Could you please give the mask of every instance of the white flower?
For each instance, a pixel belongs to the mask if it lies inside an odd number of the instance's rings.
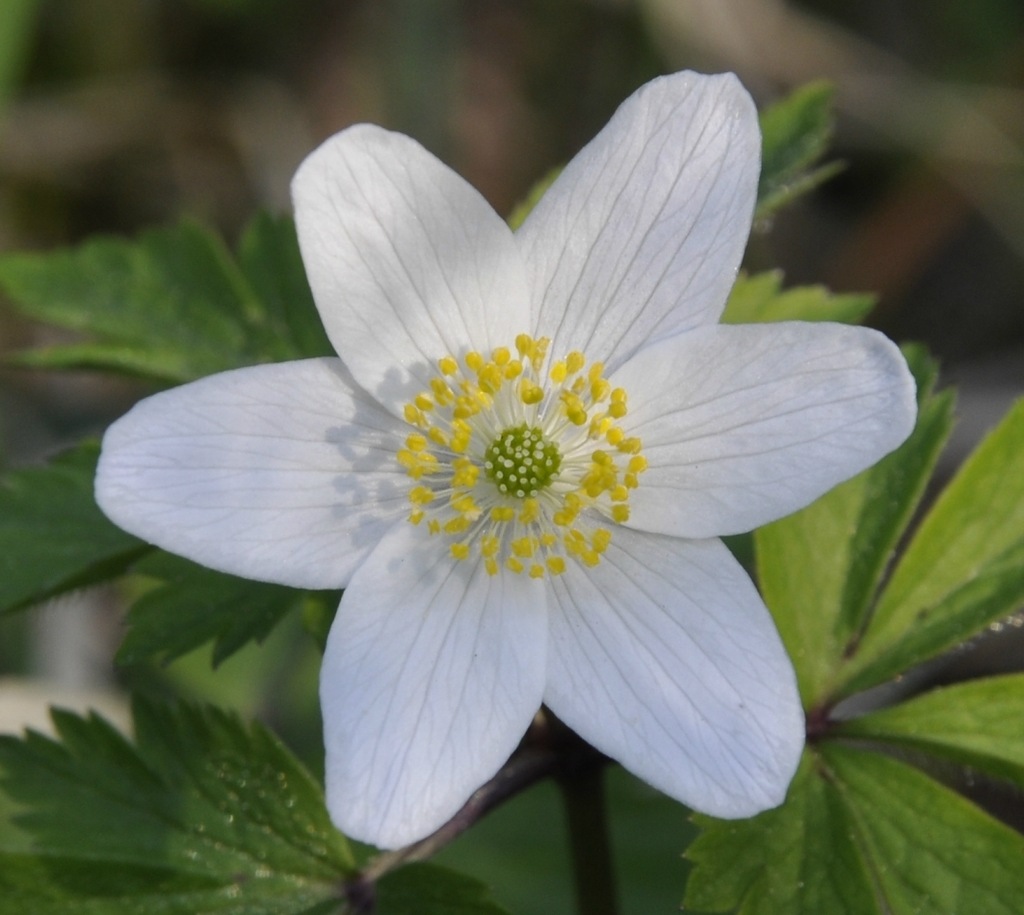
[[[340,357],[249,368],[217,375],[144,400],[107,432],[97,478],[97,499],[117,524],[166,549],[226,572],[303,588],[346,588],[326,649],[321,678],[328,804],[336,824],[354,837],[389,847],[411,842],[436,829],[509,758],[541,702],[589,742],[671,797],[721,818],[747,816],[781,802],[803,746],[803,720],[793,672],[766,608],[748,578],[716,536],[744,531],[793,512],[903,442],[915,418],[913,382],[896,347],[874,331],[829,324],[717,325],[744,248],[756,194],[760,141],[754,105],[734,77],[681,74],[652,81],[624,103],[604,130],[569,165],[515,234],[470,186],[408,137],[361,125],[329,138],[301,167],[292,185],[302,252],[321,317]]]

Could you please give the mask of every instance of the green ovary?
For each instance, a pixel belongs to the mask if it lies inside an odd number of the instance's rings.
[[[491,443],[485,451],[484,472],[502,494],[522,498],[531,498],[551,483],[561,466],[561,455],[556,445],[546,439],[540,429],[523,424],[502,431]]]

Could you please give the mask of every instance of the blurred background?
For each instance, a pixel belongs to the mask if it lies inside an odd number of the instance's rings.
[[[942,361],[944,381],[961,387],[958,429],[943,466],[947,475],[1024,388],[1024,6],[1017,0],[861,0],[466,0],[4,0],[0,5],[0,250],[51,249],[103,232],[124,235],[189,216],[215,227],[232,243],[257,208],[287,212],[289,179],[301,158],[323,138],[355,121],[374,121],[412,135],[476,185],[500,213],[507,213],[547,170],[569,159],[632,90],[659,73],[685,68],[737,72],[762,107],[805,82],[825,77],[836,86],[837,135],[832,154],[846,163],[839,176],[756,231],[747,257],[750,269],[782,267],[790,284],[823,283],[839,291],[875,291],[880,300],[871,322],[899,340],[924,340]],[[122,685],[208,696],[269,719],[317,768],[316,655],[296,624],[210,673],[208,655],[190,657],[159,671],[113,670],[120,623],[109,594],[91,592],[0,621],[0,731],[45,724],[45,703],[98,706],[123,722]],[[27,464],[102,428],[145,389],[127,381],[83,373],[37,374],[0,368],[0,464]],[[501,899],[519,912],[561,912],[569,907],[556,796],[542,787],[501,813],[446,859],[496,881]],[[647,850],[682,849],[689,836],[685,813],[619,773],[612,779],[625,883],[636,884],[627,912],[670,911],[682,895],[685,867],[674,857],[652,864]],[[1022,666],[1020,628],[1011,626],[928,677],[966,676],[973,670]],[[45,341],[55,331],[20,320],[0,299],[0,354]]]

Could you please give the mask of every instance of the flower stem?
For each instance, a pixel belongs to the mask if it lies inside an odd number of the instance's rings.
[[[610,841],[604,787],[604,761],[599,759],[597,765],[591,759],[590,764],[560,775],[557,780],[565,806],[578,915],[617,915],[619,910],[615,876]]]

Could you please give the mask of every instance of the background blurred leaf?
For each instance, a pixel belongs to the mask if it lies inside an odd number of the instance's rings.
[[[379,915],[508,915],[507,910],[495,904],[484,884],[444,868],[428,864],[411,864],[386,875],[377,885],[377,907],[373,910]]]
[[[20,808],[13,826],[0,821],[0,913],[179,913],[185,915],[207,912],[247,914],[327,912],[336,908],[340,884],[355,867],[346,842],[328,821],[321,791],[297,760],[267,731],[258,725],[246,726],[235,716],[212,708],[159,706],[138,702],[135,709],[136,742],[134,746],[101,718],[53,712],[58,741],[30,733],[23,739],[0,737],[0,771],[4,790]]]
[[[832,97],[834,88],[828,82],[812,82],[796,90],[786,98],[764,110],[760,117],[762,136],[762,168],[757,197],[756,218],[763,219],[834,175],[842,166],[837,162],[814,168],[815,164],[827,150],[833,131]]]
[[[865,472],[840,485],[807,508],[754,532],[759,584],[795,666],[805,707],[812,709],[827,701],[840,667],[864,623],[882,573],[921,496],[951,428],[953,399],[951,393],[931,394],[937,367],[921,350],[910,349],[906,352],[919,389],[919,415],[915,430],[901,447]]]
[[[93,481],[99,449],[95,443],[87,443],[59,457],[45,467],[10,471],[0,478],[0,612],[17,609],[74,588],[109,579],[120,574],[149,549],[145,544],[113,525],[96,506],[93,495]]]
[[[90,367],[128,372],[174,384],[243,365],[330,354],[302,269],[293,227],[285,220],[257,217],[242,239],[240,262],[234,261],[217,236],[193,223],[151,230],[132,241],[106,237],[89,240],[77,248],[42,254],[13,253],[0,257],[0,282],[22,314],[88,335],[89,341],[23,352],[17,361],[38,368]]]
[[[783,276],[781,271],[773,270],[751,275],[741,274],[734,285],[721,319],[722,323],[736,324],[793,320],[812,321],[832,321],[851,324],[859,324],[874,306],[874,296],[866,294],[834,294],[822,286],[796,287],[783,291],[781,287]]]
[[[19,79],[26,61],[34,33],[36,11],[39,0],[5,0],[0,6],[0,108],[6,103]]]
[[[878,683],[978,633],[992,622],[1007,616],[1024,604],[1024,400],[1019,401],[971,455],[925,517],[892,574],[863,637],[843,673],[843,695]]]

